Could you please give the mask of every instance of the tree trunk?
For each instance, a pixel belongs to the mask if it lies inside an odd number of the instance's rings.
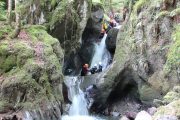
[[[7,13],[8,23],[11,24],[11,19],[12,19],[11,15],[12,9],[12,0],[8,0],[8,12]]]
[[[112,15],[114,18],[114,11],[112,5],[113,4],[112,0],[109,0],[109,4]]]
[[[21,22],[20,15],[18,11],[17,6],[19,2],[19,0],[15,0],[15,9],[16,23],[15,30],[13,35],[12,38],[16,38],[19,34],[21,26]]]

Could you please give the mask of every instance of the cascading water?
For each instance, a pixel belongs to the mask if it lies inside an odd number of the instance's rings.
[[[69,115],[62,116],[62,120],[102,120],[102,119],[95,117],[89,116],[88,110],[87,107],[87,102],[85,98],[85,96],[83,92],[80,88],[80,85],[82,78],[78,77],[70,77],[66,76],[65,78],[65,82],[67,86],[69,89],[68,93],[69,95],[69,99],[72,100],[72,104],[69,111]]]
[[[106,48],[106,43],[105,43],[107,36],[107,34],[104,34],[104,36],[101,41],[100,43],[95,43],[95,53],[92,59],[90,68],[92,68],[94,65],[99,63],[100,61],[102,64],[104,70],[107,66],[108,66],[110,58],[111,57],[110,54]]]

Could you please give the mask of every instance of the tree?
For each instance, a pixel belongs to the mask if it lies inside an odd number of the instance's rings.
[[[114,15],[114,10],[112,4],[113,4],[113,0],[109,0],[109,4],[110,10],[112,14],[113,17]]]
[[[8,23],[11,24],[11,18],[12,6],[12,0],[8,0],[8,12],[7,13]]]
[[[19,0],[15,0],[15,11],[16,21],[16,25],[14,33],[12,37],[12,38],[16,38],[19,34],[21,26],[21,22],[20,15],[17,5],[18,7]]]

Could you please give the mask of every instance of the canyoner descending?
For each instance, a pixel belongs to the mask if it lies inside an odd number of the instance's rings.
[[[111,58],[111,56],[109,52],[106,48],[106,43],[105,43],[107,36],[107,34],[105,33],[100,43],[94,43],[95,45],[95,52],[91,61],[91,63],[90,68],[94,67],[94,65],[99,63],[100,61],[102,64],[102,70],[104,70],[108,65]]]

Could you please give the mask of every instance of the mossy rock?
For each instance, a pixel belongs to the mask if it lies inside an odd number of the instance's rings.
[[[148,104],[152,104],[152,103],[154,99],[158,99],[162,97],[161,96],[159,92],[152,87],[151,87],[148,85],[144,85],[146,84],[142,85],[143,86],[139,87],[140,100],[145,103]]]
[[[173,17],[177,15],[180,15],[180,8],[177,8],[173,10],[170,14],[171,17]]]
[[[161,11],[161,12],[157,14],[155,18],[158,19],[160,19],[164,17],[170,17],[170,12],[168,11]]]
[[[12,107],[12,104],[10,104],[6,101],[1,101],[0,99],[0,113],[5,113],[9,111],[9,109],[13,108]]]
[[[175,116],[179,118],[180,116],[180,100],[175,100],[177,101],[174,101],[169,104],[165,106],[162,106],[158,108],[156,113],[154,114],[153,119],[153,120],[157,120],[155,119],[157,118],[164,115],[170,115]]]
[[[144,6],[148,4],[149,0],[138,0],[135,4],[133,8],[133,9],[136,14],[141,11],[139,10],[144,7]]]
[[[10,104],[13,109],[17,109],[22,106],[24,109],[37,109],[42,102],[48,103],[56,100],[63,101],[62,91],[61,91],[60,87],[63,81],[62,68],[62,63],[63,53],[58,40],[50,36],[47,32],[45,26],[34,25],[32,26],[25,26],[21,32],[20,31],[20,36],[16,39],[10,40],[12,39],[2,41],[0,45],[0,61],[0,68],[4,70],[0,72],[3,77],[3,81],[1,86],[2,90],[0,95],[1,101],[6,101]],[[22,37],[23,35],[28,37]]]
[[[0,39],[4,36],[6,36],[13,31],[12,30],[12,29],[10,25],[2,25],[0,24],[1,25],[0,34]]]
[[[169,92],[164,96],[163,100],[164,104],[165,102],[166,104],[176,100],[180,99],[180,93],[174,92]]]
[[[180,48],[179,50],[180,46],[180,25],[178,24],[177,24],[174,31],[173,32],[172,36],[173,40],[172,44],[169,49],[169,52],[168,52],[166,64],[164,68],[165,71],[169,72],[173,70],[176,70],[176,67],[179,66],[180,66],[180,56],[179,52],[180,54]]]

